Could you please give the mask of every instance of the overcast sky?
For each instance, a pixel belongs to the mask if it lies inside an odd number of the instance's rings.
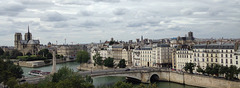
[[[240,0],[51,0],[0,0],[0,46],[14,46],[14,36],[15,32],[26,33],[28,25],[30,26],[30,31],[32,34],[34,39],[39,39],[42,44],[46,44],[49,42],[63,44],[66,37],[67,43],[88,43],[108,40],[112,37],[117,40],[124,40],[122,41],[134,40],[142,35],[146,38],[152,39],[171,38],[179,36],[184,36],[190,31],[194,32],[194,37],[199,38],[240,38]]]

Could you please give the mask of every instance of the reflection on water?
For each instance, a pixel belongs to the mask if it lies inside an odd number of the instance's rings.
[[[104,76],[106,77],[94,77],[93,80],[93,84],[96,88],[100,87],[104,88],[104,85],[110,86],[119,81],[126,81],[125,77],[108,76]],[[179,84],[170,82],[158,82],[156,83],[159,88],[200,88],[198,87],[191,86]],[[134,84],[134,86],[138,86],[140,84]],[[147,84],[146,84],[144,85],[149,85]]]
[[[51,72],[52,68],[52,65],[50,65],[48,66],[36,68],[34,68],[22,67],[24,74],[22,74],[26,77],[33,77],[30,75],[28,75],[28,72],[32,70],[40,70],[44,72]],[[58,69],[64,66],[67,66],[72,69],[76,72],[79,70],[77,68],[80,64],[76,62],[69,62],[65,63],[57,64],[56,67]]]

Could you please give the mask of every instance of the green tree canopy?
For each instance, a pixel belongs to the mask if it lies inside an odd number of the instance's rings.
[[[23,54],[19,51],[15,49],[11,51],[10,54],[10,59],[16,59],[18,55],[19,56],[23,56]]]
[[[0,55],[1,57],[4,53],[3,49],[0,47]]]
[[[16,78],[22,78],[23,71],[20,66],[16,65],[15,66],[12,62],[8,61],[4,62],[3,60],[0,60],[0,84],[2,81],[5,85],[7,83],[9,79],[13,77]]]
[[[193,74],[193,70],[196,65],[195,64],[190,62],[191,63],[185,63],[185,65],[184,69],[187,73],[188,71],[192,74]]]
[[[49,52],[49,50],[47,49],[43,49],[39,51],[38,54],[39,55],[44,56],[42,57],[46,57]]]
[[[46,56],[47,59],[52,59],[53,57],[52,53],[48,53]]]
[[[78,51],[77,54],[77,62],[82,63],[87,63],[89,61],[90,57],[88,52],[86,51]]]
[[[125,68],[126,66],[126,65],[125,61],[126,63],[125,59],[121,59],[119,62],[118,66],[120,67],[118,68]]]
[[[95,53],[97,54],[93,56],[94,64],[101,65],[99,66],[103,65],[103,61],[102,58],[99,53]]]
[[[204,74],[206,72],[199,66],[197,66],[197,72]]]
[[[104,62],[104,66],[109,67],[114,67],[114,58],[111,58],[109,57],[105,59]]]

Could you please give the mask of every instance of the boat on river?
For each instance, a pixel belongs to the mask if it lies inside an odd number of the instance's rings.
[[[37,76],[41,76],[48,75],[51,73],[49,72],[44,72],[40,70],[31,70],[31,71],[27,73],[30,75]]]

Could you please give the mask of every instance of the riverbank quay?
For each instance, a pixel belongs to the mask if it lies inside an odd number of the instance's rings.
[[[21,66],[22,67],[28,67],[33,68],[42,67],[50,65],[52,65],[52,61],[48,63],[47,63],[43,60],[37,60],[35,61],[15,61],[14,64],[17,65]],[[58,64],[62,63],[71,62],[76,61],[74,60],[68,60],[68,61],[60,59],[57,59],[56,62]]]
[[[141,78],[138,80],[142,80],[144,79],[149,82],[149,78],[150,80],[152,76],[153,78],[153,74],[156,78],[156,74],[158,76],[158,80],[160,81],[164,81],[177,83],[186,85],[202,87],[211,88],[240,88],[240,82],[239,80],[235,81],[225,80],[227,79],[221,78],[210,76],[208,76],[196,74],[183,73],[183,72],[170,71],[170,69],[158,69],[154,68],[144,69],[142,68],[144,70],[138,73],[137,73],[134,71],[141,68],[130,68],[131,69],[127,71],[125,70],[124,69],[119,72],[116,72],[120,69],[116,69],[111,71],[107,71],[106,69],[102,70],[89,70],[87,74],[91,74],[93,76],[95,75],[100,76],[105,75],[103,76],[112,75],[123,75],[121,74],[133,76],[135,75],[130,72],[136,73],[135,77]],[[142,75],[141,77],[137,77],[140,75]],[[97,72],[98,72],[98,74],[94,74]],[[153,72],[150,70],[154,70]],[[83,67],[82,67],[80,68],[85,68]],[[127,69],[126,67],[125,69]],[[144,82],[143,80],[142,82]],[[146,71],[148,72],[145,72]],[[157,72],[154,72],[155,71]]]
[[[240,81],[233,81],[227,80],[223,78],[220,78],[209,76],[200,75],[196,74],[182,73],[170,71],[171,72],[167,71],[163,71],[165,72],[161,72],[160,77],[160,81],[166,81],[178,83],[188,85],[201,87],[214,88],[240,88]]]

